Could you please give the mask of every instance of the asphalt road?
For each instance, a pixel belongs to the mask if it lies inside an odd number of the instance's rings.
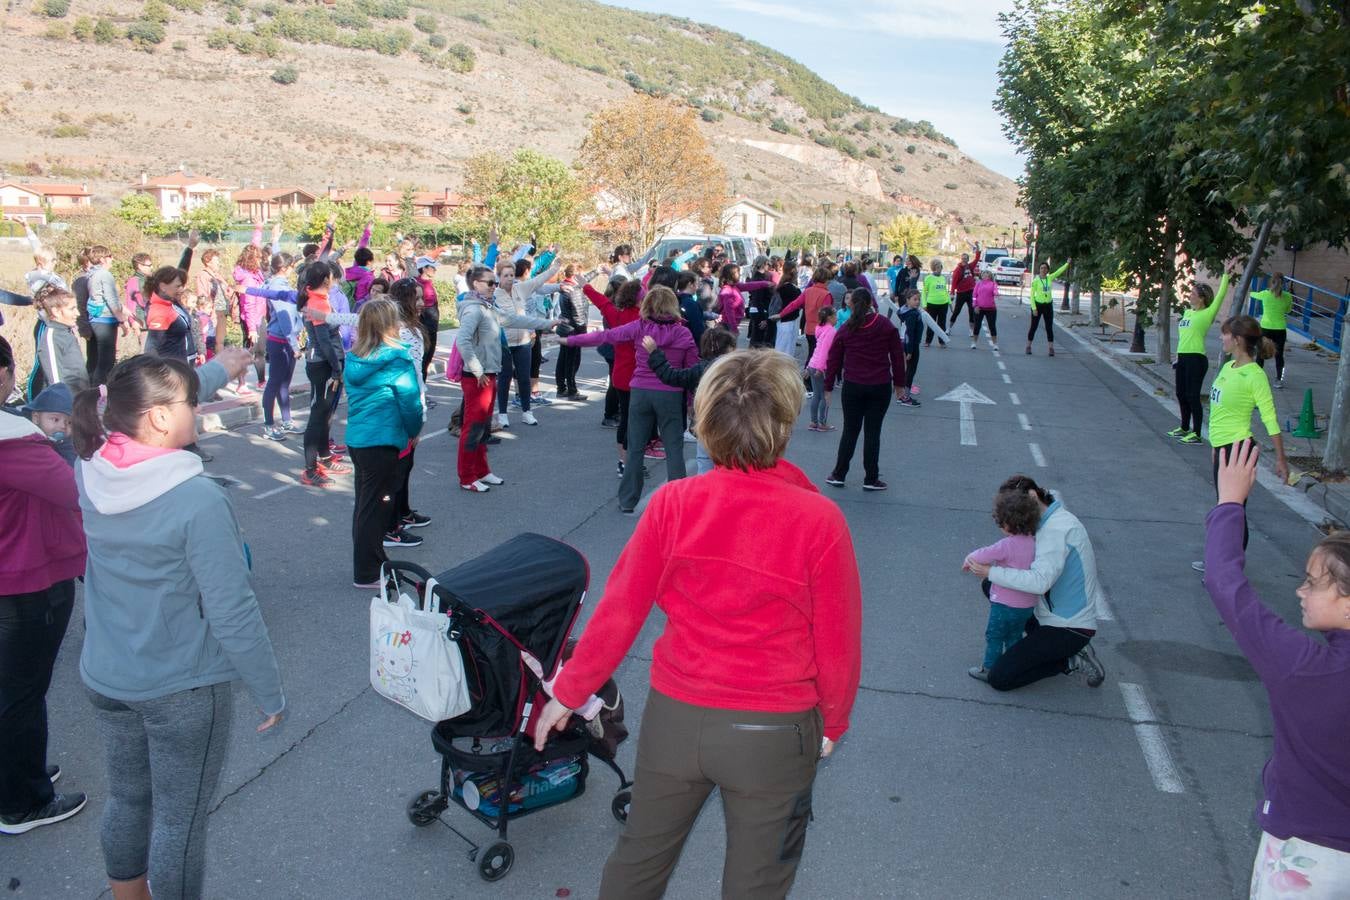
[[[846,490],[824,487],[838,437],[798,428],[788,453],[844,510],[852,527],[865,589],[864,665],[852,729],[818,776],[815,815],[794,897],[1215,898],[1244,896],[1257,834],[1251,815],[1271,738],[1265,695],[1214,611],[1189,563],[1201,554],[1204,516],[1213,501],[1207,452],[1160,438],[1176,421],[1154,400],[1071,339],[1061,338],[1055,359],[1021,354],[1026,315],[1006,301],[1002,355],[965,346],[925,351],[919,373],[921,409],[892,408],[885,423],[881,469],[891,491],[863,494],[859,458]],[[299,444],[266,442],[257,425],[203,440],[216,458],[209,471],[238,480],[232,495],[255,557],[256,587],[285,676],[290,716],[279,735],[255,736],[256,710],[240,688],[232,744],[211,821],[207,896],[214,898],[395,898],[592,896],[619,827],[609,813],[615,778],[597,766],[583,798],[513,824],[516,868],[497,885],[481,882],[461,840],[442,826],[414,829],[403,813],[409,796],[435,785],[438,767],[426,724],[374,694],[368,683],[368,596],[351,589],[349,477],[327,492],[295,486]],[[413,504],[435,520],[407,556],[438,572],[526,529],[560,537],[589,557],[595,599],[635,522],[616,511],[613,431],[599,427],[604,363],[588,350],[581,377],[591,401],[544,408],[534,429],[515,423],[490,458],[507,485],[475,497],[456,488],[453,443],[443,432],[457,392],[438,378],[430,390],[439,403],[418,453]],[[997,484],[1019,470],[1058,490],[1092,535],[1112,614],[1094,641],[1109,675],[1099,690],[1062,677],[1002,695],[965,675],[981,654],[986,604],[974,579],[958,570],[965,552],[999,538],[988,511]],[[95,897],[105,890],[97,834],[104,790],[100,747],[76,668],[82,629],[77,608],[49,692],[52,759],[64,768],[62,788],[88,791],[90,808],[67,823],[0,841],[0,881],[16,898]],[[1253,581],[1284,615],[1296,619],[1294,588],[1316,531],[1259,487],[1251,503]],[[720,808],[713,800],[691,836],[668,896],[716,897],[724,845]],[[633,724],[640,720],[652,643],[662,624],[653,618],[618,674]],[[964,382],[993,402],[972,406],[975,444],[963,444],[959,404],[936,399]],[[446,816],[475,840],[489,841],[489,831],[452,808]],[[631,767],[636,739],[622,747],[620,761]]]

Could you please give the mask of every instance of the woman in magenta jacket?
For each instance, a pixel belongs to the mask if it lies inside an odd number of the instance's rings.
[[[838,327],[829,351],[824,383],[827,407],[836,380],[843,379],[842,400],[843,423],[835,467],[825,482],[834,487],[843,487],[861,430],[863,436],[864,490],[883,491],[889,486],[879,477],[879,450],[881,426],[888,409],[892,392],[898,400],[905,396],[906,363],[903,343],[895,326],[887,318],[877,314],[872,294],[860,287],[849,294],[846,302],[851,312],[847,321]]]
[[[47,765],[47,720],[45,699],[57,655],[72,613],[76,577],[85,572],[86,552],[74,473],[43,432],[22,416],[0,411],[0,522],[0,584],[4,585],[0,600],[0,834],[18,834],[71,817],[85,807],[84,793],[57,794],[51,785],[60,768]]]

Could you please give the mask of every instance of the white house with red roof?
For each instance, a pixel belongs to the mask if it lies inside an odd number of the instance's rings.
[[[263,183],[256,189],[242,189],[234,191],[231,198],[235,205],[237,216],[246,221],[261,220],[273,220],[288,212],[297,211],[308,214],[312,208],[316,199],[315,195],[299,187],[281,187],[267,188]]]
[[[239,186],[229,182],[193,175],[181,169],[177,172],[152,179],[143,172],[139,183],[131,185],[132,190],[150,195],[155,199],[161,215],[167,221],[177,221],[187,211],[206,204],[217,197],[223,197],[228,200]]]
[[[45,223],[48,208],[55,215],[79,214],[92,208],[92,195],[86,185],[53,183],[21,183],[9,181],[0,181],[0,209],[4,218],[32,225]]]

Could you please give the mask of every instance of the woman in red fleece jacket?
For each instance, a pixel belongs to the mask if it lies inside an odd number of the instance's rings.
[[[818,759],[828,756],[848,726],[860,673],[861,596],[857,567],[847,523],[836,505],[823,498],[800,470],[782,459],[805,393],[794,361],[778,353],[730,353],[709,366],[696,395],[694,419],[716,469],[703,476],[671,482],[658,489],[611,574],[604,594],[535,729],[536,746],[612,674],[629,650],[655,603],[667,617],[664,631],[654,646],[649,693],[640,732],[632,805],[625,829],[605,868],[599,897],[626,900],[662,896],[687,834],[714,786],[720,788],[728,830],[723,897],[785,896],[792,885],[804,844]],[[773,564],[762,563],[764,546],[775,547]]]

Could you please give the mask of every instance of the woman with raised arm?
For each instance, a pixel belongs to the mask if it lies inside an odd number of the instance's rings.
[[[1223,273],[1217,294],[1206,284],[1196,284],[1191,288],[1188,307],[1182,315],[1178,324],[1179,337],[1176,361],[1174,362],[1175,388],[1181,421],[1179,426],[1167,432],[1168,436],[1173,437],[1183,444],[1200,445],[1204,443],[1201,435],[1204,414],[1201,398],[1203,383],[1208,367],[1208,359],[1205,345],[1206,335],[1221,308],[1229,286],[1229,273]]]
[[[1030,295],[1031,315],[1025,351],[1026,355],[1031,355],[1033,340],[1039,323],[1044,322],[1044,328],[1048,345],[1048,356],[1055,356],[1054,343],[1053,316],[1054,312],[1052,289],[1053,282],[1063,275],[1072,262],[1071,257],[1052,273],[1047,262],[1039,265],[1039,274],[1032,279]]]

